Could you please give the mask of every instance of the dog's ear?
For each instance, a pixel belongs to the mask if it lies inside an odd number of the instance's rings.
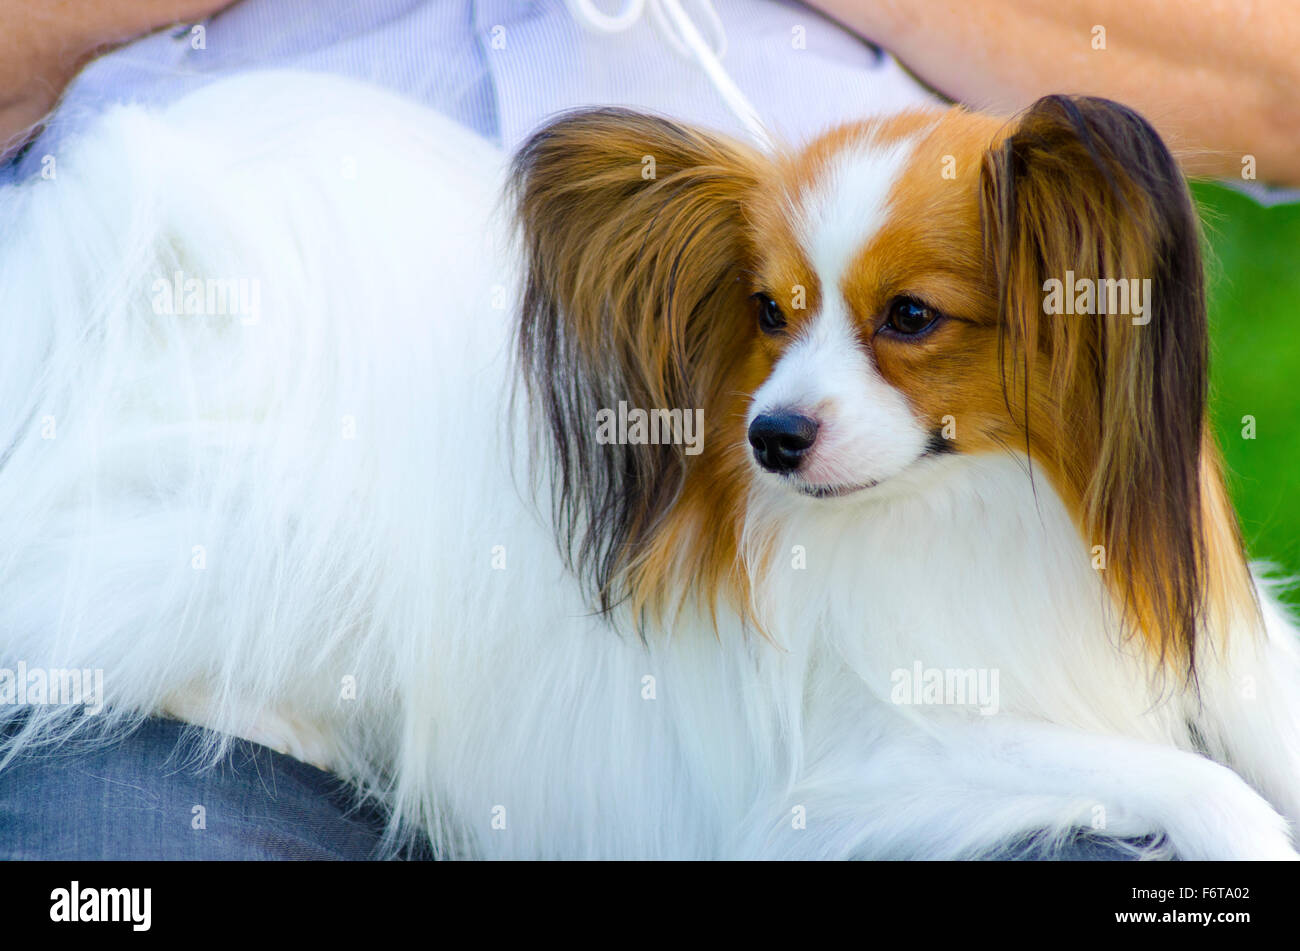
[[[591,584],[603,611],[628,595],[625,577],[670,512],[694,463],[682,445],[608,445],[598,438],[598,413],[619,409],[702,411],[712,433],[710,410],[720,406],[727,361],[752,319],[742,274],[753,258],[745,237],[745,205],[761,174],[763,159],[744,147],[661,119],[616,108],[573,113],[543,128],[526,143],[513,162],[512,178],[525,255],[525,288],[517,347],[540,438],[549,440],[554,511],[570,561]]]
[[[1202,527],[1202,450],[1207,378],[1207,322],[1197,216],[1178,164],[1152,127],[1133,110],[1102,98],[1052,96],[1040,100],[1019,117],[1008,137],[986,154],[981,178],[982,206],[988,261],[998,286],[1004,391],[1026,431],[1026,444],[1050,462],[1078,508],[1082,530],[1091,545],[1104,545],[1105,576],[1128,616],[1163,656],[1170,647],[1189,665],[1204,597],[1206,555]]]

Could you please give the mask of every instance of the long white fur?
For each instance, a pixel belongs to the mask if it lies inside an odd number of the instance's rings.
[[[1293,857],[1287,822],[1300,818],[1300,677],[1290,624],[1269,602],[1269,643],[1203,659],[1204,705],[1191,708],[1179,684],[1152,678],[1135,648],[1112,642],[1102,586],[1062,505],[1041,476],[1033,492],[1023,460],[949,458],[912,467],[864,497],[815,501],[760,483],[746,528],[746,546],[778,552],[754,585],[774,645],[745,632],[735,616],[688,615],[644,645],[592,614],[533,501],[520,419],[509,419],[511,310],[517,277],[500,215],[501,155],[449,121],[378,90],[332,78],[270,73],[220,82],[158,113],[120,107],[57,157],[57,177],[0,193],[0,321],[0,664],[104,669],[109,732],[144,714],[169,710],[223,732],[257,736],[345,775],[394,809],[396,827],[430,833],[447,853],[489,857],[942,857],[983,855],[1024,834],[1059,843],[1076,826],[1120,836],[1166,835],[1148,854],[1203,858]],[[1000,670],[999,714],[891,703],[890,673],[914,664]],[[150,286],[175,274],[260,280],[259,319],[155,314]],[[59,741],[93,723],[41,707],[6,752]],[[1190,720],[1218,762],[1195,753]]]

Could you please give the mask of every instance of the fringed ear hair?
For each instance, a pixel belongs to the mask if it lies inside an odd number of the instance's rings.
[[[1039,100],[1019,118],[1009,136],[986,155],[982,172],[982,209],[988,256],[998,286],[1004,383],[1032,455],[1049,464],[1078,507],[1082,529],[1091,546],[1101,545],[1106,579],[1124,610],[1163,658],[1169,654],[1193,672],[1195,637],[1204,606],[1207,556],[1202,521],[1202,449],[1207,379],[1207,322],[1197,218],[1182,172],[1152,127],[1134,111],[1116,103],[1097,98],[1053,96]]]
[[[603,611],[629,596],[628,575],[668,517],[695,462],[686,445],[632,441],[619,445],[600,438],[597,414],[628,411],[702,412],[707,426],[716,433],[709,410],[720,406],[729,355],[737,353],[751,316],[740,277],[751,256],[744,237],[744,204],[759,178],[762,159],[745,148],[664,120],[616,108],[573,113],[540,130],[517,154],[512,171],[527,271],[517,350],[541,437],[550,439],[553,509],[571,564],[589,581]]]

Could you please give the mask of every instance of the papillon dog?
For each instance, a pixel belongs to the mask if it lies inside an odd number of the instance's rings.
[[[668,119],[606,107],[558,116],[509,157],[450,120],[375,88],[331,77],[265,73],[219,81],[166,108],[114,107],[48,159],[51,172],[0,193],[0,398],[0,665],[103,672],[103,712],[30,699],[5,755],[166,715],[271,746],[336,773],[391,810],[390,845],[425,836],[447,857],[944,858],[1063,855],[1083,836],[1137,857],[1295,858],[1291,824],[1300,819],[1300,668],[1293,625],[1248,565],[1206,419],[1207,327],[1197,215],[1175,158],[1133,110],[1100,98],[1048,96],[1013,119],[939,107],[843,126],[801,147],[762,151]]]

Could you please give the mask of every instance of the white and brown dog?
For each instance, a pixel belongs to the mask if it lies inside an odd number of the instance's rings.
[[[162,712],[267,743],[340,773],[392,808],[394,834],[430,835],[446,854],[494,857],[977,857],[1020,844],[1052,856],[1081,829],[1155,857],[1290,858],[1300,807],[1300,674],[1293,626],[1249,572],[1205,420],[1206,320],[1195,214],[1176,164],[1146,121],[1111,101],[1051,96],[1013,120],[937,109],[849,126],[776,156],[662,119],[611,109],[572,113],[540,130],[511,162],[455,123],[371,87],[323,77],[269,73],[220,82],[162,111],[117,108],[59,157],[58,176],[0,193],[0,664],[103,669],[106,709],[97,721],[52,704],[33,706],[9,751]]]

